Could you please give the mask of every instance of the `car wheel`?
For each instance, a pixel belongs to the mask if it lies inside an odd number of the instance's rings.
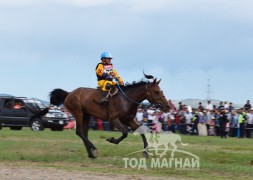
[[[10,127],[11,130],[21,130],[23,128],[21,127]]]
[[[0,126],[0,131],[2,128],[2,126]]]
[[[63,131],[63,127],[55,127],[50,129],[53,131]]]
[[[31,125],[31,129],[34,131],[40,131],[44,130],[43,123],[42,125],[41,119],[37,118],[36,118],[32,120]]]

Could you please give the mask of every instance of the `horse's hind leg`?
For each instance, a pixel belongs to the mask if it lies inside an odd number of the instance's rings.
[[[76,120],[76,134],[82,139],[87,151],[88,155],[88,157],[94,159],[95,157],[92,152],[91,148],[95,146],[89,141],[87,137],[88,133],[88,129],[87,128],[86,130],[87,123],[87,121],[88,121],[89,124],[89,121],[90,120],[85,121],[83,119],[83,112],[78,112],[80,113],[73,113],[74,116]],[[88,128],[90,126],[87,127]]]
[[[88,138],[89,125],[91,116],[89,114],[85,113],[83,115],[83,119],[82,128],[84,136],[87,138],[90,150],[97,153],[97,148],[93,145]]]
[[[128,133],[128,129],[127,126],[126,126],[119,121],[119,119],[115,119],[113,124],[118,130],[122,132],[122,136],[117,139],[116,139],[113,137],[108,138],[107,141],[109,141],[111,143],[117,144],[127,137]]]

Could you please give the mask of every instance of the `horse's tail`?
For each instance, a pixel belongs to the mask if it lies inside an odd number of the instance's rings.
[[[49,95],[50,99],[50,104],[58,106],[64,103],[65,100],[69,93],[69,92],[66,91],[61,89],[53,89],[55,90],[51,91]]]

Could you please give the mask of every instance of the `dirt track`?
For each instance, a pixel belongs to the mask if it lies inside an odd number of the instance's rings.
[[[107,180],[111,179],[124,180],[134,179],[141,180],[149,180],[153,179],[157,180],[160,179],[164,179],[166,178],[154,177],[147,177],[124,175],[119,175],[103,173],[86,172],[82,171],[70,170],[66,170],[50,168],[32,167],[32,165],[28,166],[23,166],[19,164],[9,163],[1,163],[0,161],[0,179],[3,180],[80,180]],[[175,178],[169,178],[167,179],[173,180]]]

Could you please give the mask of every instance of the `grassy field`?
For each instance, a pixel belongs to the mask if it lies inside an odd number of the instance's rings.
[[[48,130],[40,132],[34,132],[27,128],[20,131],[12,131],[7,128],[3,128],[0,132],[0,162],[13,163],[24,163],[24,165],[32,163],[39,167],[51,167],[61,169],[95,172],[112,173],[133,175],[154,176],[179,178],[186,179],[194,178],[201,179],[253,179],[253,166],[248,162],[253,160],[253,139],[239,139],[235,138],[221,139],[218,137],[181,136],[184,143],[188,143],[188,146],[181,146],[178,142],[178,149],[187,151],[197,155],[200,159],[200,170],[176,170],[172,168],[150,168],[137,170],[139,168],[125,168],[123,159],[128,154],[142,149],[143,145],[141,137],[130,134],[124,141],[117,145],[108,143],[105,138],[112,136],[119,137],[120,133],[116,132],[90,131],[89,133],[90,139],[98,149],[99,153],[97,159],[93,160],[88,158],[82,142],[75,134],[75,130],[66,130],[62,132],[55,132]],[[139,159],[143,157],[141,153],[136,153],[131,156]],[[175,157],[183,156],[176,152]]]

